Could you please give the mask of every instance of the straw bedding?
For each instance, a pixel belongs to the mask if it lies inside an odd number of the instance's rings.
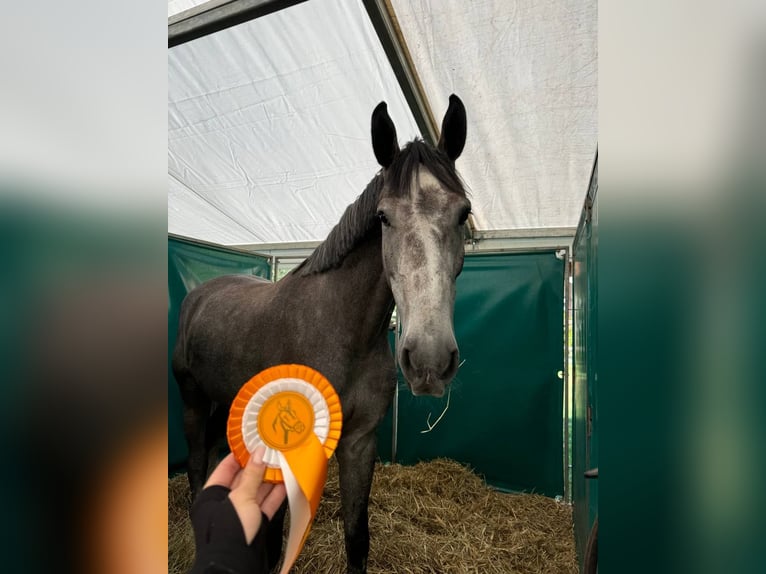
[[[369,574],[388,573],[424,574],[429,573],[485,573],[576,574],[577,566],[574,545],[571,507],[546,497],[532,494],[504,494],[487,487],[481,478],[453,460],[439,459],[413,466],[377,465],[374,478],[369,508],[371,543],[368,570]],[[328,479],[318,513],[305,547],[292,571],[297,574],[342,573],[346,569],[337,469],[334,458],[330,464]],[[169,574],[185,573],[191,565],[194,552],[193,536],[188,516],[189,493],[185,474],[169,479]]]

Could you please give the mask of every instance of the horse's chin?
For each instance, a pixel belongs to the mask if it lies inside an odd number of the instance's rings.
[[[405,377],[411,391],[414,396],[430,396],[438,398],[444,396],[446,388],[450,381],[434,377],[430,372],[423,376],[419,376],[408,377],[405,372]]]

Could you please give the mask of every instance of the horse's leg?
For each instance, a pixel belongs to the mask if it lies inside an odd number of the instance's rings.
[[[374,430],[360,436],[349,435],[340,439],[336,453],[339,466],[339,475],[342,512],[344,523],[345,543],[347,558],[347,572],[355,574],[365,573],[369,548],[368,505],[376,453],[376,435]]]
[[[210,412],[211,403],[189,376],[185,376],[182,380],[178,379],[184,406],[184,429],[188,447],[187,473],[191,492],[191,498],[193,501],[203,486],[207,476],[208,460],[208,447],[206,439],[207,422]]]
[[[207,455],[207,468],[209,472],[216,468],[219,463],[220,447],[224,445],[226,433],[226,427],[229,411],[228,406],[217,404],[207,421],[205,436],[205,443]]]

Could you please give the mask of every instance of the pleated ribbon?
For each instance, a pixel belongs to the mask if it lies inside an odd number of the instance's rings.
[[[290,511],[290,526],[283,564],[280,574],[286,574],[294,564],[307,538],[320,501],[327,475],[327,462],[334,451],[341,434],[342,416],[340,401],[329,381],[317,371],[303,365],[289,364],[269,368],[256,375],[241,388],[230,409],[227,431],[228,442],[241,466],[245,466],[254,450],[261,445],[266,447],[264,458],[267,467],[264,482],[285,483]]]

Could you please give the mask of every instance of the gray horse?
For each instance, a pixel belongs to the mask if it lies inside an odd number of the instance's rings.
[[[202,488],[217,439],[221,435],[228,408],[241,386],[264,368],[285,363],[305,364],[321,372],[332,384],[341,399],[344,420],[342,436],[337,447],[348,572],[365,572],[369,550],[368,503],[376,452],[376,428],[392,402],[396,383],[395,365],[387,334],[390,319],[395,303],[403,326],[398,361],[413,394],[440,397],[458,369],[458,350],[453,327],[455,280],[464,265],[463,228],[472,207],[453,164],[464,148],[466,133],[466,111],[458,96],[451,95],[437,149],[418,139],[399,149],[395,128],[384,101],[372,113],[372,145],[381,169],[313,254],[277,284],[249,276],[229,276],[213,279],[190,292],[181,306],[177,343],[173,354],[173,369],[184,404],[184,426],[189,449],[188,474],[193,496]],[[273,565],[281,554],[281,513],[271,538],[269,560]]]

